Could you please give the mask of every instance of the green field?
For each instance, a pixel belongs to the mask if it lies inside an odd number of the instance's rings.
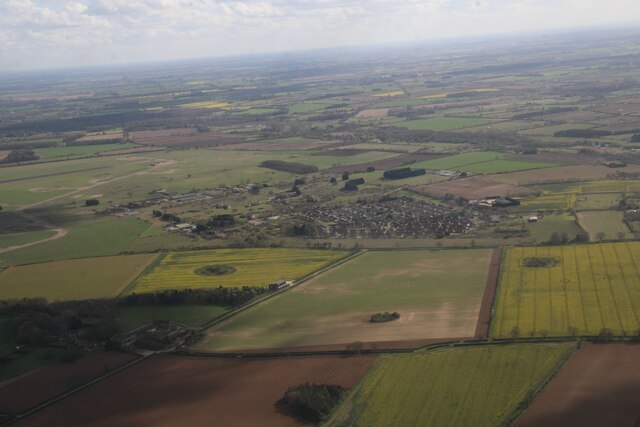
[[[588,193],[586,194],[579,194],[576,201],[575,208],[576,211],[591,210],[605,210],[618,208],[619,204],[622,199],[622,193]]]
[[[583,230],[577,225],[575,217],[566,213],[545,214],[538,222],[532,223],[527,223],[526,226],[529,232],[530,236],[534,238],[537,243],[548,242],[552,233],[566,234],[569,240],[573,239]]]
[[[347,255],[344,251],[299,250],[294,249],[221,249],[168,253],[147,273],[138,280],[131,292],[150,292],[171,289],[255,286],[263,286],[281,279],[295,280]],[[198,274],[197,270],[208,266],[217,266],[232,267],[235,271],[218,275],[208,275]]]
[[[49,301],[62,300],[100,298],[115,297],[127,287],[156,258],[158,254],[143,254],[109,257],[89,258],[9,267],[0,274],[0,300],[27,298],[46,297]]]
[[[139,147],[139,145],[131,143],[120,143],[118,144],[102,144],[79,146],[70,146],[36,149],[35,152],[40,158],[40,160],[49,160],[70,157],[80,157],[97,155],[99,153],[132,148]]]
[[[412,167],[418,168],[435,169],[446,169],[459,170],[476,173],[498,173],[539,168],[556,166],[550,163],[530,162],[504,159],[504,154],[495,152],[468,152],[442,158],[414,163]]]
[[[20,249],[0,255],[0,259],[4,259],[11,264],[18,265],[85,257],[116,255],[125,250],[128,244],[139,234],[149,227],[149,223],[136,218],[94,217],[70,225],[68,234],[62,238]]]
[[[521,345],[489,346],[435,350],[421,354],[382,356],[333,417],[329,425],[336,426],[467,426],[472,427],[510,425],[523,406],[530,402],[533,393],[539,390],[545,381],[575,349],[575,344],[558,345]]]
[[[640,242],[546,247],[513,248],[508,250],[502,264],[502,269],[491,332],[492,336],[503,338],[507,337],[597,335],[605,328],[610,329],[615,335],[636,334],[640,327]],[[551,266],[529,267],[524,265],[526,258],[552,260]]]
[[[38,230],[36,231],[24,232],[18,233],[0,234],[0,248],[5,248],[11,246],[24,244],[44,239],[52,236],[56,234],[55,231],[47,230]]]
[[[171,320],[183,324],[188,327],[197,328],[227,312],[228,308],[210,305],[164,305],[162,306],[119,306],[117,313],[117,320],[122,329],[126,331],[131,330],[155,320]]]
[[[203,339],[197,343],[197,348],[205,350],[219,350],[243,348],[263,348],[345,343],[357,341],[386,341],[412,339],[474,336],[491,255],[491,250],[445,250],[439,251],[414,251],[368,252],[271,299],[263,302],[209,329]],[[373,313],[397,310],[401,317],[396,321],[377,324],[368,322]]]
[[[467,127],[477,126],[486,124],[491,122],[483,119],[460,117],[435,117],[431,118],[414,120],[409,120],[396,123],[395,126],[403,127],[412,130],[446,131],[459,129]]]
[[[588,233],[591,241],[610,240],[633,238],[633,234],[623,220],[624,216],[623,211],[584,211],[576,213],[580,226]]]

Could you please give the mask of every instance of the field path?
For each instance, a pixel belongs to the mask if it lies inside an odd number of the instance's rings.
[[[78,188],[68,193],[56,196],[27,205],[22,206],[15,210],[14,213],[34,222],[40,225],[45,229],[55,231],[55,235],[36,241],[20,245],[15,245],[0,249],[0,254],[7,253],[15,250],[58,239],[64,237],[69,231],[65,228],[56,226],[41,218],[27,212],[26,210],[52,202],[52,201],[66,197],[107,184],[124,179],[149,173],[151,170],[170,165],[175,164],[176,160],[168,159],[139,158],[142,160],[150,161],[155,163],[148,169],[113,178],[108,180],[93,182],[89,185]]]

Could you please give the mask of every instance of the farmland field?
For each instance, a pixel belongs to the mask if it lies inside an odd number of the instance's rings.
[[[421,130],[446,131],[487,124],[489,121],[482,119],[459,117],[435,117],[431,118],[405,121],[394,124],[397,126],[406,128],[412,130]]]
[[[622,238],[629,238],[633,236],[628,227],[623,221],[623,212],[619,211],[584,211],[575,213],[581,226],[589,235],[591,241],[597,241],[602,239],[610,240]]]
[[[555,165],[547,163],[520,161],[505,159],[503,154],[494,152],[470,152],[442,158],[415,163],[412,167],[431,169],[449,169],[465,171],[476,173],[500,173],[531,169],[550,167]]]
[[[349,401],[339,409],[329,424],[335,426],[387,426],[391,425],[416,426],[489,426],[506,425],[518,410],[520,405],[532,392],[536,390],[561,362],[573,352],[575,344],[560,345],[517,345],[446,349],[411,355],[383,356],[376,363],[371,371],[349,397]]]
[[[493,337],[598,335],[604,327],[616,335],[635,334],[640,326],[638,307],[640,307],[640,243],[614,243],[553,247],[511,248],[503,261],[492,331]],[[526,259],[551,260],[549,266],[527,267],[523,265]]]
[[[90,425],[97,427],[134,425],[158,427],[184,425],[185,421],[194,426],[225,425],[278,427],[299,426],[300,422],[278,410],[276,404],[288,388],[305,382],[337,384],[351,389],[369,369],[376,357],[370,356],[336,357],[332,356],[293,357],[261,360],[224,359],[201,357],[184,357],[168,355],[157,355],[20,421],[16,426],[48,426]]]
[[[47,230],[38,230],[36,231],[24,232],[20,233],[0,234],[0,248],[4,248],[16,245],[20,245],[44,239],[52,236],[56,234],[55,231]]]
[[[84,257],[118,255],[139,234],[149,227],[150,223],[134,218],[123,218],[106,217],[102,218],[92,218],[80,221],[69,226],[69,231],[67,235],[59,239],[5,253],[0,256],[12,264],[17,265]]]
[[[60,300],[115,297],[124,289],[156,258],[158,254],[143,254],[111,257],[90,258],[10,267],[0,274],[0,300],[11,299],[44,297],[51,301]]]
[[[223,249],[219,250],[179,252],[167,254],[147,273],[138,280],[132,290],[138,293],[171,289],[255,286],[262,286],[281,279],[294,280],[302,277],[318,269],[347,255],[345,251],[331,251],[284,249]],[[200,274],[195,271],[210,266],[231,267],[233,271],[229,270],[218,274]]]
[[[587,193],[578,195],[575,206],[575,211],[592,210],[600,210],[617,209],[622,198],[622,193]]]
[[[207,330],[204,338],[196,344],[199,350],[251,349],[350,343],[356,341],[386,341],[473,336],[476,326],[487,277],[491,254],[490,250],[448,250],[444,251],[413,251],[367,252],[284,293],[259,304]],[[378,324],[368,322],[373,313],[397,310],[401,317],[396,321]]]
[[[553,232],[560,234],[561,237],[564,232],[569,239],[573,239],[583,230],[577,225],[575,217],[566,213],[554,213],[552,214],[547,214],[534,223],[526,223],[526,226],[531,236],[538,242],[548,242]]]
[[[584,427],[597,427],[606,426],[629,427],[637,426],[640,418],[640,370],[636,369],[640,355],[640,346],[636,344],[612,344],[602,345],[587,343],[580,349],[559,373],[545,390],[514,424],[519,427],[532,427],[537,426],[558,427],[577,425]]]
[[[104,374],[106,370],[112,370],[133,360],[137,356],[119,352],[106,352],[84,357],[72,363],[57,363],[22,376],[9,383],[0,384],[0,411],[4,413],[20,413],[36,405],[87,382]]]

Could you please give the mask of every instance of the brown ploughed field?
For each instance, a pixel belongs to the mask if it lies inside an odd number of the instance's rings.
[[[139,131],[131,132],[129,136],[136,144],[172,147],[178,146],[182,147],[209,146],[217,146],[237,142],[237,139],[228,135],[210,132],[199,132],[194,128],[175,128],[173,129],[159,130]]]
[[[485,197],[499,195],[503,196],[520,197],[534,194],[535,192],[526,188],[508,184],[502,184],[494,181],[484,176],[472,176],[474,177],[446,181],[439,183],[418,187],[417,190],[425,194],[436,197],[443,197],[447,194],[451,194],[462,197],[468,200],[476,200]]]
[[[159,355],[125,370],[27,417],[16,424],[20,426],[62,426],[79,425],[96,427],[105,426],[172,426],[208,427],[213,426],[298,426],[303,423],[277,410],[276,404],[288,388],[305,382],[338,384],[348,388],[353,387],[369,369],[376,356],[320,356],[286,357],[270,359],[242,359],[165,355]]]
[[[72,363],[58,363],[35,371],[17,378],[0,383],[0,413],[6,413],[19,414],[61,394],[80,386],[105,374],[105,370],[113,370],[137,358],[130,354],[115,352],[106,352],[98,355],[82,358]]]
[[[559,427],[602,427],[606,426],[631,427],[640,425],[640,370],[637,365],[640,360],[640,344],[588,344],[584,345],[559,373],[548,387],[516,422],[515,426],[526,427],[532,426]]]

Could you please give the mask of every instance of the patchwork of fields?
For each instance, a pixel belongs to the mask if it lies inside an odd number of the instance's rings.
[[[639,311],[640,303],[640,242],[549,247],[512,248],[508,250],[503,262],[491,336],[503,338],[518,336],[560,336],[599,335],[604,327],[616,335],[635,335],[640,327]],[[531,259],[547,262],[551,266],[528,267],[524,264]]]
[[[263,286],[281,279],[290,280],[298,279],[347,255],[345,251],[332,251],[285,249],[221,249],[219,250],[176,252],[167,254],[148,272],[138,280],[130,291],[138,293],[172,289],[259,286]],[[211,266],[218,269],[209,275],[201,270]]]
[[[282,294],[261,303],[207,330],[204,338],[196,344],[196,348],[207,351],[218,350],[267,348],[346,343],[357,341],[386,341],[434,338],[469,337],[474,335],[487,277],[491,254],[491,250],[451,250],[447,251],[417,251],[367,252]],[[401,315],[398,320],[385,323],[370,323],[369,319],[374,313],[396,310]]]
[[[555,368],[574,351],[574,344],[560,345],[524,345],[490,346],[438,350],[420,354],[381,357],[370,372],[332,419],[330,425],[337,426],[386,426],[393,425],[416,426],[488,426],[505,425],[516,415],[520,405],[534,390],[538,389]]]

